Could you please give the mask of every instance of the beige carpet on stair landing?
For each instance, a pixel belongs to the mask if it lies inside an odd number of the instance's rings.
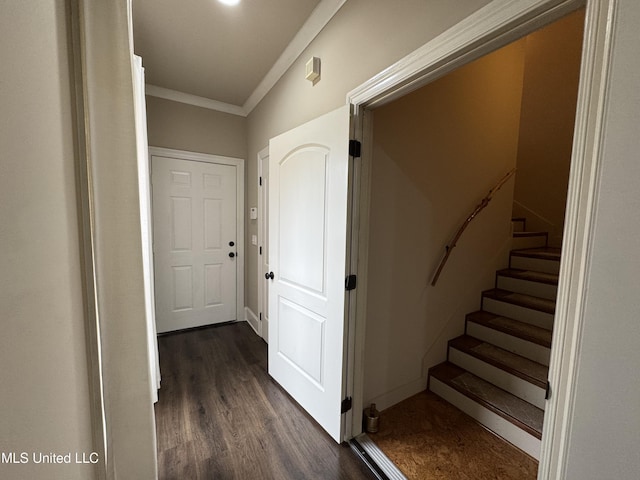
[[[461,480],[535,480],[537,475],[538,462],[510,444],[497,437],[470,417],[449,404],[432,393],[425,391],[381,412],[379,432],[368,435],[410,480],[452,479]]]

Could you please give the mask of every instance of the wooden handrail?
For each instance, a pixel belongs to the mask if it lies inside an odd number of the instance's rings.
[[[445,253],[435,273],[431,282],[431,286],[435,286],[438,279],[453,249],[456,245],[463,232],[470,223],[489,203],[494,195],[515,173],[516,169],[514,168],[503,177],[497,183],[474,209],[464,222],[462,224],[449,244],[445,248]]]

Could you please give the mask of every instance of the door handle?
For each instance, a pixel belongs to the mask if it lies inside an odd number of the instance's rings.
[[[269,280],[269,279],[273,280],[274,278],[274,273],[272,272],[267,272],[269,273],[265,273],[265,279]]]
[[[235,257],[235,253],[233,252],[231,252],[227,255],[229,255],[229,257],[233,258]]]

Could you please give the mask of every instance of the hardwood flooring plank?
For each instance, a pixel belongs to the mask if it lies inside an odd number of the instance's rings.
[[[376,478],[348,447],[336,444],[290,396],[268,376],[267,346],[245,322],[196,330],[161,336],[159,342],[162,382],[158,402],[155,406],[158,446],[159,480],[324,479],[364,480]]]

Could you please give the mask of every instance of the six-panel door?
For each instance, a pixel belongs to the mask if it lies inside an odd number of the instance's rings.
[[[237,262],[236,213],[236,167],[232,166],[171,158],[153,155],[152,162],[155,285],[156,289],[156,320],[158,333],[236,320],[236,266]]]

